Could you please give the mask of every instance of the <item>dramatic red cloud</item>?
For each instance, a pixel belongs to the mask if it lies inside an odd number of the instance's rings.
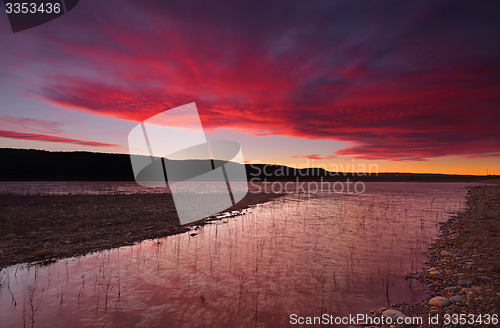
[[[10,131],[0,130],[0,138],[5,138],[25,140],[29,140],[49,142],[60,143],[65,143],[76,144],[85,146],[102,147],[117,147],[121,148],[124,147],[120,145],[89,141],[66,138],[62,137],[46,135],[26,133],[22,133],[14,132]]]
[[[72,13],[71,30],[47,26],[37,34],[37,51],[27,51],[24,45],[13,45],[6,49],[6,55],[35,53],[44,80],[33,88],[31,92],[45,101],[66,108],[86,111],[98,115],[138,122],[165,110],[193,101],[197,103],[204,126],[209,129],[228,128],[241,130],[254,135],[277,135],[316,139],[328,139],[346,142],[352,145],[335,153],[368,159],[419,160],[444,156],[499,156],[500,142],[500,93],[498,20],[490,13],[499,11],[499,5],[492,3],[426,3],[374,4],[370,5],[323,3],[253,4],[213,3],[208,7],[200,3],[119,2],[120,14],[115,13],[118,2],[110,1],[100,4],[100,10],[82,4]]]

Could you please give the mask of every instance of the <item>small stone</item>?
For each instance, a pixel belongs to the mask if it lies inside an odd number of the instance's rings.
[[[446,287],[443,289],[447,292],[457,292],[461,290],[462,288],[459,286],[454,286],[450,287]]]
[[[444,250],[444,251],[441,252],[441,255],[446,256],[452,256],[456,255],[452,252]]]
[[[464,287],[468,287],[472,286],[473,282],[469,280],[461,280],[459,281],[459,285],[460,285]]]
[[[406,318],[406,315],[399,311],[393,309],[389,309],[385,311],[381,314],[385,317],[389,317],[394,320],[395,320],[400,317],[402,318]]]
[[[447,306],[450,304],[450,300],[448,298],[440,296],[437,296],[430,299],[429,304],[437,307],[442,308]]]
[[[430,271],[429,274],[431,276],[433,276],[441,274],[441,272],[437,270],[433,271]]]
[[[449,299],[453,304],[458,303],[463,303],[467,300],[462,296],[460,295],[456,295],[454,296],[449,298]]]

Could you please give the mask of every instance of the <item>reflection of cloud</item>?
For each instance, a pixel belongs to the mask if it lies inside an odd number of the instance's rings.
[[[240,129],[254,135],[279,135],[349,142],[352,146],[336,153],[372,159],[417,160],[449,155],[480,156],[500,150],[499,110],[498,18],[490,13],[499,11],[499,2],[468,3],[464,2],[382,3],[364,4],[330,2],[310,4],[245,4],[213,3],[209,9],[199,3],[142,1],[127,3],[118,15],[115,9],[117,1],[101,3],[99,13],[82,4],[72,15],[71,36],[55,22],[33,32],[39,41],[34,49],[21,42],[11,45],[0,56],[15,62],[17,53],[24,53],[22,60],[38,63],[45,81],[33,89],[44,100],[60,106],[131,121],[139,121],[171,108],[196,100],[205,128],[225,128]]]
[[[47,135],[26,133],[22,133],[10,131],[0,130],[0,138],[5,138],[25,140],[30,140],[47,142],[62,143],[76,144],[85,146],[102,147],[115,147],[124,148],[120,145],[89,141],[81,140]]]

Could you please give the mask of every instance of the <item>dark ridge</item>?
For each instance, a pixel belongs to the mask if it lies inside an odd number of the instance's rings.
[[[134,181],[129,154],[118,154],[87,152],[53,152],[41,150],[0,148],[0,181],[55,181],[59,180],[70,181]],[[354,181],[478,181],[486,179],[492,180],[499,177],[494,175],[485,176],[407,173],[384,173],[360,175],[351,173],[331,172],[321,168],[309,168],[297,169],[282,165],[260,164],[245,164],[248,180],[256,182],[269,181],[294,181],[298,179],[302,181],[312,180],[343,181],[347,179]],[[204,172],[206,161],[196,160],[174,161],[165,160],[171,166],[182,166],[186,172]],[[225,162],[214,160],[213,162],[216,168]]]

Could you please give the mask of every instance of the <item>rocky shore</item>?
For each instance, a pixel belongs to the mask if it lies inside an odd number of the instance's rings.
[[[376,309],[371,312],[374,317],[390,317],[394,319],[393,324],[364,325],[367,327],[500,327],[498,316],[500,311],[500,185],[488,185],[470,188],[467,200],[467,208],[464,213],[457,215],[441,226],[439,239],[433,244],[428,253],[429,257],[428,267],[418,273],[408,276],[408,279],[417,279],[424,283],[428,286],[428,297],[418,303],[404,304],[395,304],[390,309],[384,308]],[[399,325],[394,324],[397,317],[407,317],[407,323]],[[421,317],[423,322],[419,322],[414,317]]]
[[[187,225],[180,225],[171,194],[134,194],[132,195],[54,195],[40,196],[0,195],[0,270],[5,266],[26,262],[49,263],[57,259],[85,254],[90,252],[133,244],[146,239],[153,239],[187,231],[208,223],[215,218],[209,218]],[[270,193],[249,193],[242,201],[226,211],[235,215],[240,211],[253,205],[270,201],[282,195]]]

